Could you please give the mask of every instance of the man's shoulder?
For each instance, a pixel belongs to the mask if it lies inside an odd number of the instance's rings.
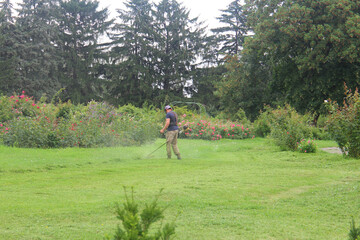
[[[169,111],[166,115],[166,118],[170,118],[176,116],[176,113],[172,111],[170,113]]]

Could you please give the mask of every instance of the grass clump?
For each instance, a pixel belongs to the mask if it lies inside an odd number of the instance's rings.
[[[352,221],[350,225],[349,238],[347,239],[352,240],[360,240],[360,227],[357,228],[355,224],[355,221],[353,217],[352,220]]]

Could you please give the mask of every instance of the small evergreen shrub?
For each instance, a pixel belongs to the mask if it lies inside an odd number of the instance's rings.
[[[301,141],[297,143],[297,150],[302,153],[315,153],[317,150],[317,146],[314,140],[308,139],[310,140],[301,139]]]
[[[345,156],[347,152],[349,157],[360,158],[360,99],[358,89],[353,93],[350,89],[349,91],[345,84],[345,91],[346,97],[341,107],[337,102],[329,100],[326,104],[329,110],[330,116],[328,123],[328,128],[333,138],[338,144],[340,148]]]
[[[115,235],[111,238],[106,236],[107,239],[120,240],[162,240],[168,240],[172,239],[175,234],[175,222],[165,224],[163,227],[162,223],[157,230],[153,229],[153,225],[158,222],[164,219],[164,214],[165,208],[161,208],[158,204],[158,200],[162,190],[160,192],[150,204],[145,204],[144,208],[140,213],[139,209],[139,205],[135,202],[132,188],[131,198],[128,197],[125,190],[125,202],[121,207],[118,203],[117,208],[117,217],[121,222],[122,225],[118,225]]]
[[[353,218],[352,221],[350,225],[350,230],[348,236],[350,237],[347,239],[352,240],[360,240],[360,227],[356,228],[355,224],[355,220]]]

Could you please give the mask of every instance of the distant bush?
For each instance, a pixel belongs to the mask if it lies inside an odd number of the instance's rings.
[[[256,136],[263,137],[269,136],[271,132],[272,126],[275,120],[274,116],[272,113],[273,109],[268,106],[266,106],[264,111],[260,112],[260,114],[256,120],[254,122],[254,131],[256,135]]]
[[[251,128],[250,124],[248,125],[244,125],[238,122],[224,121],[198,116],[199,117],[194,117],[186,121],[184,120],[179,123],[180,127],[186,126],[186,129],[182,132],[181,137],[184,137],[194,139],[214,140],[229,139],[240,139],[253,138],[256,136],[251,132]]]
[[[360,158],[360,99],[358,90],[357,88],[353,94],[351,90],[348,90],[345,84],[345,94],[346,96],[342,106],[334,101],[329,100],[326,104],[328,108],[330,113],[330,117],[328,123],[328,127],[331,134],[333,138],[338,144],[340,148],[344,155],[348,152],[348,156],[356,158]]]
[[[260,136],[269,136],[274,139],[275,143],[283,150],[297,150],[298,144],[303,138],[308,138],[312,137],[312,133],[311,128],[308,123],[308,117],[300,115],[294,109],[288,105],[283,107],[279,107],[275,109],[268,107],[266,107],[264,112],[261,113],[254,123],[254,129],[256,134]]]
[[[144,113],[138,108],[132,106],[128,106],[118,109],[104,102],[98,102],[92,101],[85,105],[74,105],[70,102],[56,104],[40,104],[24,94],[10,97],[2,97],[0,100],[0,115],[2,120],[0,123],[0,143],[10,146],[40,148],[69,147],[95,147],[142,144],[146,142],[153,141],[158,135],[157,119],[151,114],[155,112],[148,111]],[[125,109],[132,109],[131,113],[123,111]]]
[[[236,122],[246,123],[246,124],[250,123],[250,122],[246,116],[245,111],[241,108],[240,107],[237,111],[237,112],[232,113],[226,112],[223,111],[219,113],[216,117],[216,118],[221,120],[226,119],[229,121]]]
[[[314,140],[308,139],[309,140],[302,139],[301,141],[297,143],[297,150],[302,153],[315,153],[317,150],[317,146]]]
[[[125,202],[121,207],[118,203],[117,208],[117,218],[121,221],[121,225],[119,225],[113,237],[106,237],[106,239],[121,240],[170,240],[175,234],[175,223],[168,223],[163,226],[160,226],[157,231],[152,229],[154,224],[164,219],[164,214],[165,208],[161,208],[158,204],[159,194],[154,201],[149,204],[145,204],[145,206],[141,213],[139,211],[139,205],[135,202],[132,189],[131,199],[128,197],[125,190]]]

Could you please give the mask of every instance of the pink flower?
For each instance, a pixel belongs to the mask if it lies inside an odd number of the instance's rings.
[[[26,93],[24,92],[26,91],[22,91],[22,94]]]
[[[186,117],[186,114],[183,114],[183,117]]]
[[[37,110],[38,109],[41,107],[37,106]]]

